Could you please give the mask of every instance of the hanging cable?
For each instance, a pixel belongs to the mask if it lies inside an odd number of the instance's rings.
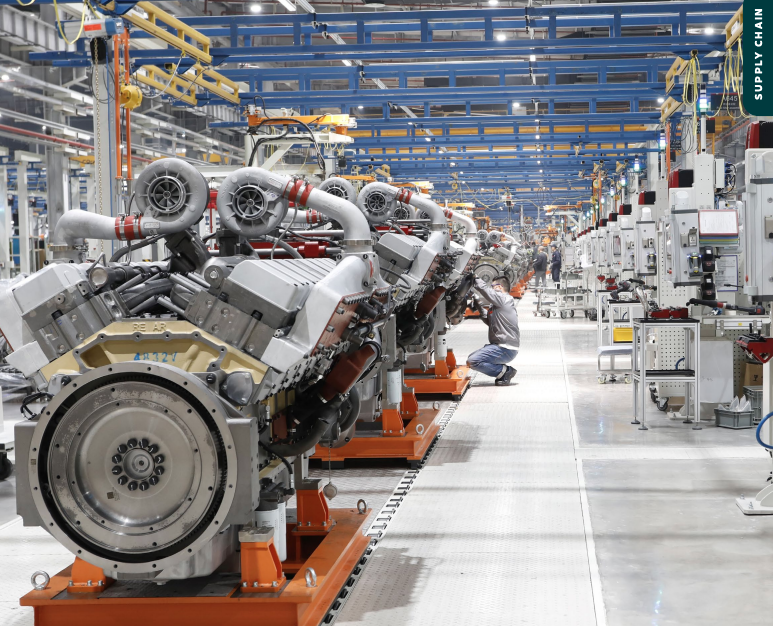
[[[74,40],[70,41],[65,35],[62,27],[57,0],[53,0],[53,5],[57,24],[60,35],[65,42],[69,45],[73,45],[82,37],[85,22],[85,18],[89,8],[87,0],[83,0],[81,20],[79,30]],[[17,0],[23,6],[30,6],[23,4]],[[32,2],[28,3],[32,5]]]

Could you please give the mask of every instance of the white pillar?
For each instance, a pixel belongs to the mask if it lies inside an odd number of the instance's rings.
[[[17,188],[18,210],[19,234],[19,269],[21,273],[31,273],[31,266],[30,229],[30,214],[31,212],[27,190],[27,175],[26,162],[20,161],[17,167]]]
[[[117,215],[119,204],[118,199],[120,192],[116,179],[115,121],[114,108],[115,104],[110,95],[114,90],[112,84],[108,84],[112,77],[109,69],[107,49],[100,39],[98,53],[95,59],[95,64],[91,80],[94,97],[94,152],[95,160],[93,173],[94,187],[93,198],[89,197],[88,210],[95,213],[113,217]],[[88,258],[95,259],[104,251],[108,259],[117,248],[123,246],[122,242],[90,240]]]
[[[7,168],[4,166],[0,166],[0,277],[5,278],[10,278],[10,273],[12,265],[11,250],[11,236],[13,231],[12,212],[8,205],[7,196]]]

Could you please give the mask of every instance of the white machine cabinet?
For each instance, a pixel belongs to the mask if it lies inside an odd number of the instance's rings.
[[[648,208],[642,209],[642,220],[636,222],[635,226],[634,249],[634,267],[635,271],[638,276],[647,276],[657,274],[657,254],[656,250],[657,234],[657,226],[656,222],[650,219],[651,213]]]

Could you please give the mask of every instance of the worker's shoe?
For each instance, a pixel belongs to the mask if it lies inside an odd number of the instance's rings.
[[[508,365],[506,371],[499,377],[495,379],[495,386],[505,386],[509,385],[512,379],[516,374],[518,370]]]

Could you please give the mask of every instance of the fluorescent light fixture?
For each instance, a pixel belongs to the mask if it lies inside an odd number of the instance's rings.
[[[517,108],[520,107],[520,103],[518,102],[513,102],[513,107]]]
[[[711,27],[707,27],[704,31],[704,32],[706,35],[710,35],[714,34],[715,30]]]
[[[284,7],[289,11],[293,12],[297,11],[295,5],[290,1],[292,0],[278,0],[280,4]]]
[[[661,133],[659,139],[659,146],[660,150],[665,150],[666,148],[666,140],[665,133]]]
[[[538,139],[540,139],[540,135],[538,133],[535,138]]]
[[[456,163],[455,162],[451,162],[450,165],[452,167],[456,166]]]
[[[614,188],[611,188],[610,191],[610,196],[614,196],[615,195],[615,191]]]
[[[3,82],[4,81],[8,81],[9,79],[9,75],[7,74],[3,74],[1,78]]]
[[[358,108],[360,110],[364,109],[363,108],[363,105],[358,105],[357,109]]]
[[[259,4],[255,3],[250,6],[250,11],[253,13],[260,13],[262,10],[262,6]]]
[[[536,55],[532,54],[531,53],[529,60],[532,62],[536,61]]]
[[[425,140],[428,142],[432,141],[431,140],[431,138],[429,137],[425,137]]]
[[[496,6],[499,4],[499,0],[488,0],[488,5],[491,6]]]
[[[352,62],[349,60],[346,59],[342,60],[342,63],[347,66],[351,67],[352,66]]]
[[[499,41],[504,41],[506,40],[506,36],[504,33],[500,33],[496,35],[496,40]]]
[[[657,100],[658,103],[660,104],[664,103],[665,99],[663,97],[659,97]]]

